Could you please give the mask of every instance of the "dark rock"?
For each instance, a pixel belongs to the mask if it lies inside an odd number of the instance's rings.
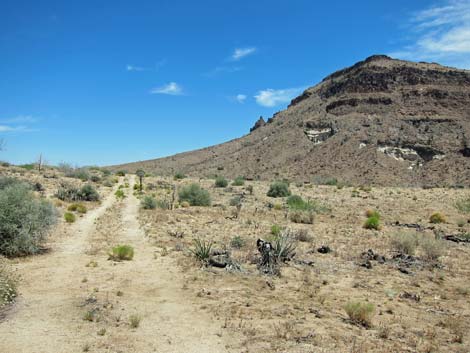
[[[317,249],[318,252],[324,254],[330,253],[332,251],[330,247],[327,245],[323,245]]]
[[[252,128],[251,127],[250,132],[252,132],[261,127],[265,125],[266,125],[266,123],[263,117],[261,116],[256,122]]]

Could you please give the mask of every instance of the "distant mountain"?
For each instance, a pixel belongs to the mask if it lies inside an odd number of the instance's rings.
[[[179,171],[195,176],[207,176],[217,174],[232,178],[239,175],[255,179],[271,179],[286,178],[299,181],[320,181],[331,178],[355,184],[434,186],[470,185],[470,71],[451,68],[432,63],[417,63],[392,59],[382,55],[376,55],[330,75],[317,85],[308,89],[292,101],[287,109],[276,114],[266,122],[259,119],[248,135],[222,144],[169,157],[115,166],[111,168],[133,171],[140,168],[163,175],[170,175]]]

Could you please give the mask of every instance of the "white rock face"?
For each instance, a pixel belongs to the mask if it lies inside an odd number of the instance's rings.
[[[417,166],[418,167],[422,166],[423,160],[417,151],[411,148],[403,148],[392,146],[382,146],[377,148],[378,151],[399,161],[408,161],[412,163],[407,169],[412,169]],[[446,156],[443,154],[437,154],[432,157],[433,160],[439,160],[444,158]]]
[[[305,130],[305,133],[309,139],[311,141],[315,144],[320,144],[326,140],[329,137],[333,135],[332,128],[324,128],[320,129],[315,129]]]

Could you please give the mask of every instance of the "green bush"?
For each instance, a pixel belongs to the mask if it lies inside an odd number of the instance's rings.
[[[86,201],[98,201],[99,199],[99,194],[93,185],[89,184],[83,185],[80,191],[80,199]]]
[[[240,249],[244,247],[246,243],[245,239],[238,235],[232,238],[230,243],[231,247],[236,249]]]
[[[369,229],[379,230],[380,228],[380,218],[376,216],[372,216],[368,218],[364,224],[364,228]]]
[[[75,222],[76,218],[74,214],[70,212],[66,212],[64,215],[64,218],[67,223],[71,223]]]
[[[181,172],[177,172],[176,174],[175,172],[174,179],[175,180],[180,180],[186,178],[186,176]]]
[[[271,184],[267,196],[276,198],[277,197],[286,197],[291,195],[289,188],[287,183],[280,181]]]
[[[74,204],[69,205],[67,209],[68,211],[82,213],[80,214],[85,214],[87,211],[87,207],[82,204],[76,203],[72,203]]]
[[[232,183],[233,186],[243,186],[245,183],[245,179],[241,176],[237,176],[239,177],[236,177]]]
[[[45,200],[35,198],[29,187],[21,183],[17,183],[0,190],[0,254],[8,256],[14,256],[38,253],[51,227],[56,223],[57,217],[57,211],[51,203]]]
[[[222,187],[226,187],[228,185],[228,181],[222,176],[218,176],[215,181],[215,187],[222,188]]]
[[[128,245],[119,245],[115,247],[111,251],[110,255],[110,259],[117,261],[127,260],[128,261],[132,260],[134,255],[134,250],[132,246]]]
[[[437,224],[441,223],[445,223],[446,221],[445,217],[440,213],[435,213],[430,216],[430,223]]]
[[[179,199],[180,203],[184,202],[184,201],[188,202],[192,206],[210,206],[211,202],[210,195],[208,191],[203,189],[197,184],[192,184],[182,188],[179,192]]]
[[[272,241],[272,245],[274,254],[277,259],[277,261],[282,262],[287,261],[291,259],[295,256],[296,245],[297,245],[295,238],[291,234],[290,230],[285,230],[278,235],[274,237]]]
[[[234,196],[234,197],[230,199],[229,204],[231,206],[237,206],[241,205],[242,201],[242,200],[241,196]]]
[[[95,188],[90,184],[83,185],[80,189],[70,185],[63,184],[58,190],[55,196],[63,201],[99,201],[99,195]]]
[[[126,175],[127,171],[125,170],[120,170],[116,172],[116,176],[120,176],[124,177]]]
[[[115,195],[118,200],[119,199],[123,199],[125,196],[125,194],[123,190],[119,189],[115,192]]]
[[[155,209],[157,206],[157,202],[155,198],[151,196],[147,195],[146,197],[145,195],[141,202],[141,207],[144,209]]]
[[[21,164],[23,165],[19,165],[19,167],[27,170],[32,170],[36,167],[35,166],[34,164]]]
[[[467,198],[465,199],[458,200],[455,204],[455,207],[462,213],[470,213],[470,198]]]
[[[375,313],[375,307],[372,303],[362,302],[348,302],[344,308],[351,321],[356,324],[361,325],[365,327],[372,327],[372,319]]]
[[[22,182],[17,179],[10,177],[8,177],[0,176],[0,190],[2,190],[9,186],[14,185],[21,184]],[[26,186],[28,185],[26,183],[22,183]]]
[[[276,224],[271,226],[271,234],[275,236],[279,236],[281,233],[282,229],[278,224],[277,226]]]
[[[445,245],[443,241],[430,237],[425,237],[420,241],[420,245],[422,252],[423,258],[428,261],[437,262],[444,252],[444,247]]]

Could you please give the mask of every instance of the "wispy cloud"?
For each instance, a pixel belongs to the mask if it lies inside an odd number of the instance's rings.
[[[259,91],[254,97],[259,105],[266,107],[272,107],[283,104],[288,103],[294,98],[300,94],[306,87],[297,87],[299,88],[275,89],[268,89]]]
[[[152,94],[156,94],[177,95],[183,95],[183,91],[182,87],[175,82],[171,82],[167,84],[160,87],[153,88],[150,92]]]
[[[256,52],[258,48],[254,47],[246,47],[244,48],[236,48],[233,53],[231,57],[231,59],[237,61],[243,58]]]
[[[247,97],[245,94],[237,94],[234,98],[237,102],[242,104],[246,101]]]
[[[215,77],[223,73],[230,73],[237,72],[243,70],[243,68],[239,66],[218,66],[212,70],[202,74],[203,76],[210,77]]]
[[[4,133],[13,132],[23,132],[36,131],[33,129],[26,125],[37,123],[38,119],[30,115],[19,115],[15,117],[0,119],[0,132]]]
[[[135,72],[144,71],[157,71],[166,64],[166,60],[164,59],[161,60],[155,63],[156,64],[152,67],[144,67],[130,64],[126,65],[126,71],[137,71]]]
[[[16,126],[4,125],[0,125],[0,132],[11,132],[26,131],[30,131],[32,130],[24,126]]]
[[[470,68],[470,1],[466,0],[447,0],[439,6],[430,7],[411,15],[407,24],[410,30],[410,34],[411,41],[401,49],[389,55],[404,59],[415,60],[425,60],[438,61],[444,64],[466,68]]]

